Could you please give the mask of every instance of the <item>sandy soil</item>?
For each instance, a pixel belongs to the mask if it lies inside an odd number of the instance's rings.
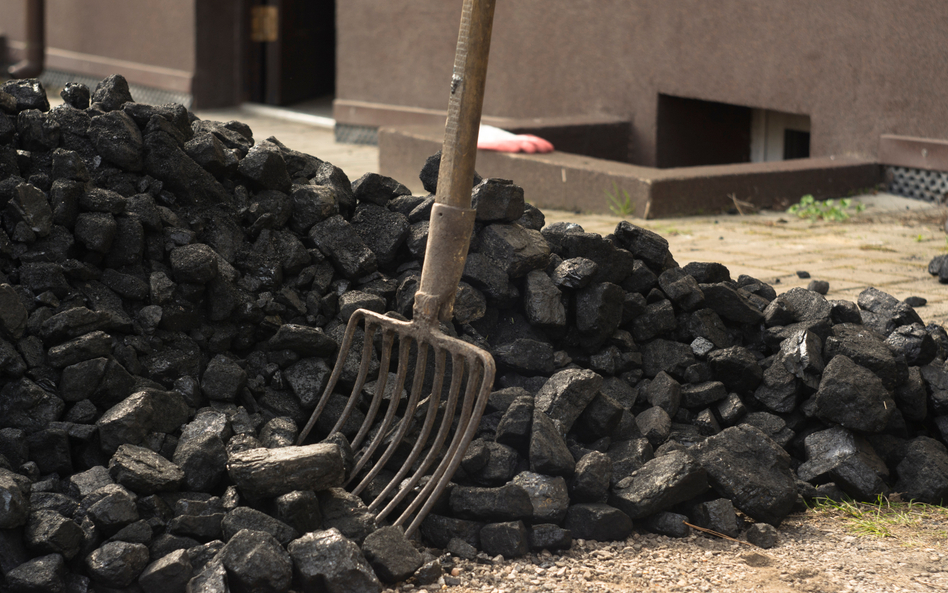
[[[935,512],[905,512],[887,520],[858,523],[836,511],[808,511],[789,516],[780,527],[777,545],[763,550],[745,542],[722,539],[699,532],[680,540],[638,531],[623,542],[574,541],[572,549],[558,554],[545,552],[514,560],[480,558],[472,561],[443,557],[445,584],[419,587],[407,582],[390,591],[428,591],[445,590],[453,593],[586,592],[745,592],[788,593],[866,592],[871,593],[948,591],[948,510],[940,509]],[[864,533],[867,528],[877,530],[877,534]]]

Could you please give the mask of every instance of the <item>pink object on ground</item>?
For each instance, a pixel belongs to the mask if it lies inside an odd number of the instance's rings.
[[[554,146],[548,141],[531,134],[515,134],[495,127],[482,124],[479,129],[479,133],[477,145],[478,149],[506,152],[546,153],[554,151]]]

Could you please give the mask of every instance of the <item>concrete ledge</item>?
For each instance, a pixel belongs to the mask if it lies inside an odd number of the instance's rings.
[[[880,139],[879,160],[881,164],[938,171],[948,171],[948,141],[935,139],[893,135],[882,135]]]
[[[483,123],[521,134],[534,134],[550,141],[558,148],[571,153],[624,162],[628,162],[631,139],[631,122],[614,116],[604,115],[579,115],[522,119],[486,116],[482,116]],[[447,115],[446,110],[440,110],[340,99],[333,100],[333,117],[337,124],[373,128],[421,125],[439,126],[443,129]]]
[[[668,169],[658,169],[557,151],[549,154],[534,155],[478,151],[476,169],[482,176],[510,179],[524,188],[527,201],[539,207],[595,213],[609,213],[609,203],[604,192],[612,190],[614,184],[629,194],[633,217],[656,218],[718,213],[734,206],[732,197],[764,208],[784,208],[806,194],[821,198],[836,197],[875,186],[882,181],[881,168],[875,161],[853,157],[827,157],[764,163],[754,163]],[[415,191],[421,191],[418,175],[427,157],[440,150],[443,134],[442,126],[399,126],[379,129],[379,172],[405,183]]]

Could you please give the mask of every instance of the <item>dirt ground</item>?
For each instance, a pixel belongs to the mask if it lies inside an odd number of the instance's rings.
[[[725,592],[808,593],[863,592],[871,593],[948,591],[948,511],[939,508],[936,513],[922,511],[901,513],[894,519],[858,523],[835,511],[808,511],[791,515],[780,525],[777,545],[769,550],[696,532],[688,538],[675,539],[639,531],[623,542],[575,541],[571,550],[552,554],[546,551],[516,560],[491,559],[477,561],[443,558],[446,568],[445,584],[417,587],[409,583],[400,585],[397,591],[471,593],[681,592]],[[881,530],[886,533],[866,534],[865,529]]]

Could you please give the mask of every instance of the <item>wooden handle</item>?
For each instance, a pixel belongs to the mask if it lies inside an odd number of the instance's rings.
[[[495,0],[464,0],[454,68],[451,82],[448,114],[440,164],[435,206],[432,210],[426,251],[419,288],[414,302],[414,319],[429,325],[437,320],[449,321],[452,317],[454,300],[467,256],[475,215],[471,208],[471,197],[478,135],[484,92]]]
[[[448,115],[442,148],[436,202],[462,208],[470,208],[471,189],[476,155],[476,146],[485,86],[495,0],[464,0],[459,35],[451,84]]]

